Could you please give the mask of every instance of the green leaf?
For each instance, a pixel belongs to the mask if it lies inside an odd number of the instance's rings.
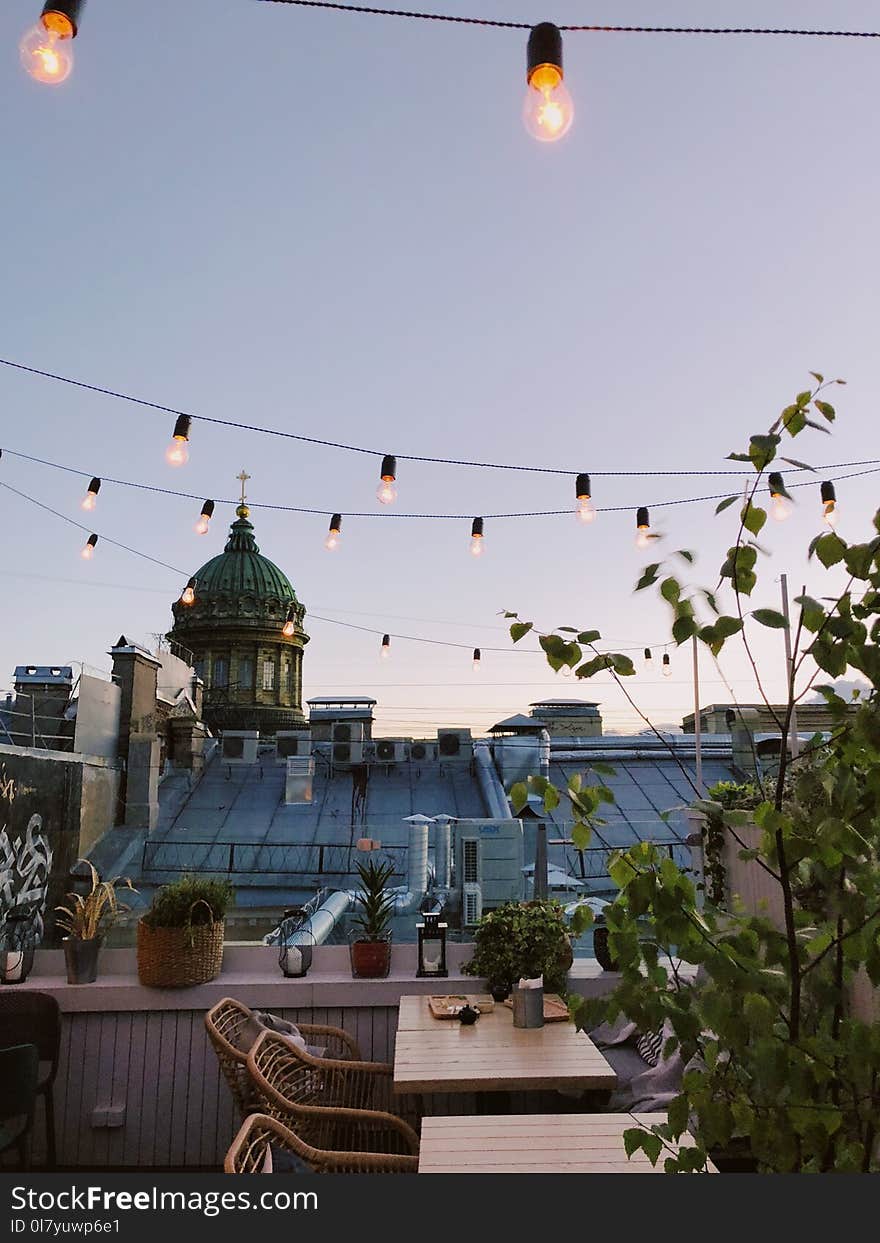
[[[738,495],[731,495],[722,500],[716,507],[715,511],[716,515],[722,512],[733,504],[739,499]]]
[[[517,782],[512,786],[509,797],[512,807],[517,814],[520,811],[527,805],[528,799],[528,788],[526,782]]]
[[[811,546],[811,551],[815,552],[824,566],[828,568],[842,561],[846,552],[846,545],[835,532],[830,532],[818,537]]]
[[[589,645],[594,643],[601,639],[601,633],[597,630],[578,632],[577,639],[580,644]]]
[[[681,549],[676,551],[676,555],[683,559],[689,564],[693,564],[695,559],[695,554],[691,550]]]
[[[826,401],[822,400],[816,400],[813,404],[818,411],[830,422],[834,422],[836,415],[834,407]]]
[[[806,470],[815,473],[815,468],[805,463],[798,460],[786,457],[782,457],[780,460],[797,468],[797,469]]]
[[[623,654],[613,653],[611,656],[612,667],[615,673],[622,677],[627,677],[634,676],[636,671],[634,664],[631,658]]]
[[[641,576],[636,585],[635,590],[640,591],[654,584],[659,576],[660,563],[654,563],[645,567]]]
[[[802,625],[808,631],[814,633],[823,625],[826,615],[825,610],[821,603],[810,596],[804,595],[795,598],[795,603],[799,605],[802,611]]]
[[[533,629],[533,623],[518,622],[510,626],[510,633],[513,643],[517,642]]]
[[[751,502],[747,502],[742,511],[741,518],[744,527],[752,534],[757,536],[766,522],[767,518],[767,514],[765,510],[760,507],[756,506]]]
[[[559,805],[560,800],[560,796],[556,787],[549,783],[544,792],[544,811],[549,814]]]
[[[775,457],[777,447],[781,441],[781,437],[777,435],[753,435],[750,439],[749,457],[756,470],[763,471]]]
[[[695,634],[697,630],[697,624],[693,616],[689,615],[683,615],[676,618],[672,627],[672,634],[676,643],[680,645],[685,642]]]
[[[751,458],[749,454],[739,453],[731,453],[727,455],[727,460],[730,460],[744,462],[750,462]]]
[[[760,624],[769,628],[780,629],[784,629],[788,628],[788,623],[782,613],[776,610],[765,608],[760,608],[752,611],[751,616]]]
[[[664,599],[671,604],[676,604],[679,600],[681,588],[679,582],[671,576],[664,579],[660,587],[660,592]]]
[[[798,435],[806,425],[807,420],[802,408],[802,404],[795,404],[785,408],[782,413],[781,419],[783,427],[792,436]]]
[[[813,376],[817,381],[820,384],[824,383],[824,376],[820,373],[811,370],[809,374]]]

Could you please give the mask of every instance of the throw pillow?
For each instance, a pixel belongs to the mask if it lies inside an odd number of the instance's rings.
[[[301,1157],[287,1149],[273,1145],[267,1150],[271,1155],[271,1172],[278,1173],[312,1174],[315,1172]]]
[[[658,1065],[663,1045],[663,1030],[661,1028],[654,1031],[641,1034],[636,1041],[636,1049],[648,1065],[655,1067]]]

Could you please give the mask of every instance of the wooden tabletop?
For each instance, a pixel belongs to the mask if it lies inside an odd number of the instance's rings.
[[[399,1093],[487,1092],[569,1088],[611,1090],[618,1083],[614,1070],[586,1034],[577,1031],[572,1022],[548,1023],[537,1029],[514,1028],[511,1009],[497,1004],[491,1013],[482,1015],[474,1025],[464,1026],[456,1020],[437,1020],[429,1012],[426,997],[401,997],[394,1065],[394,1090]]]
[[[422,1122],[418,1173],[664,1173],[664,1153],[654,1167],[642,1150],[627,1159],[622,1132],[639,1124],[648,1127],[665,1121],[665,1114],[609,1113],[605,1114],[517,1115],[458,1117],[425,1117]],[[691,1136],[684,1135],[680,1143],[693,1143]],[[710,1163],[709,1172],[718,1173]],[[675,1146],[667,1145],[671,1154]]]

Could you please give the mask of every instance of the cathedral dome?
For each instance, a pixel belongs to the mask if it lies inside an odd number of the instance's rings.
[[[219,597],[225,599],[247,597],[266,603],[277,601],[279,609],[284,611],[297,600],[293,586],[280,568],[260,553],[253,534],[253,526],[248,519],[247,506],[239,506],[237,520],[233,523],[223,552],[209,560],[195,573],[197,602]]]

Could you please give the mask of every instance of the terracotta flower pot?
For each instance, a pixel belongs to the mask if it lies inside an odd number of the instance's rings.
[[[390,969],[391,951],[391,937],[378,940],[354,939],[350,946],[350,956],[353,976],[359,978],[382,978],[388,975]]]

